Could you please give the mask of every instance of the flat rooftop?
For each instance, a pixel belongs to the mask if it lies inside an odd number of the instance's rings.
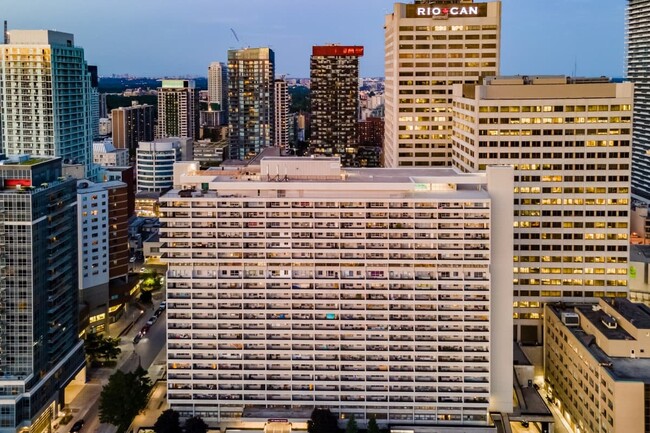
[[[638,381],[646,384],[650,384],[650,358],[633,358],[611,357],[606,354],[601,348],[597,346],[595,336],[587,333],[580,327],[566,327],[603,368],[609,373],[611,377],[618,381]],[[549,310],[561,320],[561,312],[574,312],[575,305],[561,307],[556,304],[548,304]],[[591,305],[583,307],[591,309]]]
[[[650,245],[634,244],[630,244],[630,262],[650,263]]]

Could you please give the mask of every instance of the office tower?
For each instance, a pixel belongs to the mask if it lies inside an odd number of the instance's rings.
[[[463,84],[478,83],[482,77],[498,75],[499,70],[501,19],[501,2],[474,3],[470,0],[453,5],[445,4],[395,4],[394,13],[387,15],[385,23],[385,128],[384,163],[386,167],[411,166],[446,166],[451,164],[452,158],[451,142],[452,120],[452,86],[456,83]]]
[[[111,110],[112,134],[112,139],[116,148],[121,149],[128,149],[130,155],[134,156],[138,143],[144,141],[150,141],[154,140],[154,107],[146,104],[141,105],[134,101],[130,107],[122,107]]]
[[[93,143],[93,163],[102,167],[123,167],[129,165],[129,153],[128,149],[116,149],[111,139],[107,138],[100,142]]]
[[[185,417],[198,413],[210,423],[240,418],[244,406],[328,407],[342,419],[354,414],[363,423],[373,414],[380,423],[486,425],[488,409],[512,411],[512,267],[509,260],[497,260],[512,255],[513,173],[512,167],[493,167],[485,174],[462,175],[450,169],[397,170],[391,169],[341,169],[339,158],[262,157],[260,164],[222,172],[199,172],[190,164],[176,166],[182,185],[161,197],[161,237],[163,258],[167,263],[168,335],[168,402]]]
[[[177,138],[169,138],[156,140],[152,142],[140,142],[136,154],[137,186],[138,191],[153,192],[163,192],[169,189],[173,186],[173,167],[174,163],[181,160],[181,141]]]
[[[261,152],[265,148],[273,145],[274,133],[274,104],[275,54],[270,48],[246,48],[237,50],[228,50],[228,77],[229,101],[228,105],[230,133],[230,159],[247,160]]]
[[[3,404],[0,419],[2,430],[8,432],[25,431],[34,432],[52,429],[52,421],[59,411],[65,388],[85,366],[83,344],[79,339],[78,321],[76,191],[76,181],[72,179],[62,180],[61,158],[52,158],[22,156],[0,162],[0,244],[0,266],[2,273],[0,284],[0,395]]]
[[[310,146],[312,155],[340,156],[343,166],[355,166],[358,146],[357,127],[359,116],[359,59],[363,54],[363,46],[353,46],[327,45],[329,46],[313,46],[310,65],[311,85],[311,135]]]
[[[626,296],[628,280],[632,95],[632,83],[612,84],[606,78],[576,79],[561,76],[519,77],[488,78],[485,85],[454,87],[454,165],[466,172],[481,171],[492,164],[510,164],[515,166],[515,293],[515,314],[520,340],[527,342],[541,341],[543,303],[558,301],[582,301],[604,296]]]
[[[57,156],[67,161],[85,165],[85,176],[93,176],[92,160],[91,83],[83,49],[74,45],[74,38],[72,34],[46,30],[11,30],[9,44],[0,45],[0,137],[0,145],[4,153],[10,155]]]
[[[274,95],[275,99],[274,141],[273,145],[285,151],[288,151],[290,147],[289,138],[289,111],[291,100],[289,95],[287,82],[283,79],[275,79],[275,91]]]
[[[99,90],[99,83],[98,70],[97,66],[89,65],[87,67],[90,78],[91,122],[91,132],[94,140],[98,140],[99,136],[100,103]]]
[[[228,71],[227,67],[224,63],[214,62],[209,65],[208,72],[208,104],[218,104],[218,107],[213,107],[218,111],[222,111],[227,112],[228,92]]]
[[[648,395],[650,384],[650,313],[647,306],[633,303],[626,299],[607,298],[598,300],[598,304],[547,304],[544,311],[545,330],[544,347],[545,380],[549,399],[560,408],[572,431],[624,433],[649,431],[650,421],[647,416],[650,410]]]
[[[158,90],[158,126],[156,138],[179,137],[189,137],[193,139],[198,138],[198,122],[199,118],[198,101],[198,97],[193,80],[162,80],[161,86]]]
[[[647,72],[650,68],[650,59],[648,55],[650,48],[650,0],[628,0],[627,11],[626,43],[627,47],[626,70],[627,78],[634,83],[635,94],[633,136],[632,173],[632,193],[634,197],[650,203],[650,76]]]

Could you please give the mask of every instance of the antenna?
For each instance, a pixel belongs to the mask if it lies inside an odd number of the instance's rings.
[[[240,39],[239,39],[237,34],[233,28],[230,28],[231,31],[238,43],[241,43]]]

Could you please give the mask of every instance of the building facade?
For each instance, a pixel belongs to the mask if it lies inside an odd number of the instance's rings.
[[[499,69],[501,25],[501,2],[477,3],[469,1],[455,4],[395,4],[394,12],[386,16],[385,27],[385,126],[384,163],[386,167],[411,166],[449,166],[452,161],[451,139],[452,129],[452,84],[478,83],[482,77],[498,75]]]
[[[129,107],[121,107],[111,110],[112,141],[117,149],[128,149],[130,155],[134,155],[137,148],[138,143],[144,141],[152,141],[154,138],[154,107],[146,104],[140,105],[135,102]]]
[[[77,262],[76,183],[74,179],[62,179],[61,158],[19,157],[0,163],[0,205],[3,209],[0,213],[0,265],[2,276],[0,283],[0,431],[4,433],[29,432],[39,433],[51,430],[53,420],[57,416],[64,389],[85,366],[83,343],[79,340],[78,317]]]
[[[253,157],[267,147],[273,146],[275,113],[275,53],[269,48],[246,48],[237,50],[228,50],[228,81],[230,142],[229,149],[231,159],[245,160]]]
[[[57,156],[68,162],[84,165],[86,176],[94,176],[92,165],[92,149],[93,137],[91,77],[84,56],[84,50],[74,45],[74,35],[48,30],[10,30],[9,34],[10,42],[0,46],[0,142],[3,154],[12,155]]]
[[[111,138],[107,138],[100,142],[93,143],[93,163],[102,167],[121,167],[128,166],[130,161],[129,154],[129,150],[122,148],[116,149]]]
[[[342,170],[339,158],[263,157],[259,166],[224,172],[198,172],[188,163],[183,173],[174,173],[184,189],[170,191],[161,198],[161,224],[162,260],[167,262],[168,335],[168,402],[185,416],[199,414],[211,423],[237,420],[246,405],[281,408],[328,407],[343,420],[353,414],[363,423],[373,414],[380,423],[473,426],[488,426],[488,410],[512,410],[512,266],[493,258],[512,254],[512,168],[498,166],[484,174],[462,175],[452,170]]]
[[[650,59],[648,55],[650,48],[650,0],[627,0],[626,55],[626,74],[628,79],[635,84],[634,125],[632,167],[632,193],[635,198],[640,199],[646,203],[650,203],[650,77],[647,72],[650,67]]]
[[[644,304],[635,304],[626,299],[608,298],[599,300],[597,304],[568,305],[564,304],[546,304],[545,312],[544,364],[546,387],[550,400],[557,405],[565,419],[575,432],[621,433],[650,431],[650,352],[650,310]]]
[[[458,85],[454,88],[453,160],[455,166],[465,172],[481,171],[492,164],[512,164],[515,168],[515,313],[520,332],[518,338],[524,341],[542,341],[541,318],[544,302],[575,301],[604,296],[626,296],[628,285],[632,92],[631,83],[615,84],[606,79],[575,79],[562,76],[518,77],[489,78],[484,86]]]
[[[169,189],[173,186],[173,169],[174,163],[181,160],[181,141],[177,138],[170,138],[156,140],[152,142],[140,142],[136,154],[137,186],[137,190],[145,192],[163,192]]]
[[[276,79],[274,84],[275,88],[274,98],[275,96],[274,145],[286,151],[290,150],[289,133],[289,112],[291,101],[286,80],[284,79]]]
[[[208,72],[208,104],[218,104],[218,110],[227,113],[228,99],[228,70],[226,64],[218,62],[213,62],[209,65]]]
[[[317,155],[334,156],[340,156],[343,166],[357,166],[356,157],[358,146],[357,124],[359,119],[359,59],[363,54],[363,46],[353,46],[327,45],[329,46],[313,46],[310,64],[311,88],[311,127],[310,152]]]
[[[193,139],[198,138],[199,119],[198,98],[194,80],[162,80],[161,86],[158,90],[158,121],[156,138],[179,137],[188,137]]]

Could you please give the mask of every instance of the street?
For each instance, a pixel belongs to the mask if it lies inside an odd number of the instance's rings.
[[[154,365],[154,361],[159,354],[164,355],[161,351],[165,346],[166,334],[166,312],[163,312],[159,318],[150,329],[146,336],[137,345],[133,345],[133,339],[153,314],[155,309],[149,308],[140,317],[131,329],[121,337],[120,347],[122,351],[118,359],[116,368],[100,368],[89,371],[88,381],[80,392],[68,406],[73,415],[73,419],[66,424],[54,429],[52,433],[67,433],[76,420],[84,419],[85,423],[81,433],[114,433],[117,428],[109,424],[99,424],[99,398],[103,385],[107,383],[111,374],[118,369],[124,372],[129,372],[135,370],[139,363],[144,369],[149,370],[152,383],[160,378],[163,370],[158,366]],[[160,303],[155,301],[156,306]]]

